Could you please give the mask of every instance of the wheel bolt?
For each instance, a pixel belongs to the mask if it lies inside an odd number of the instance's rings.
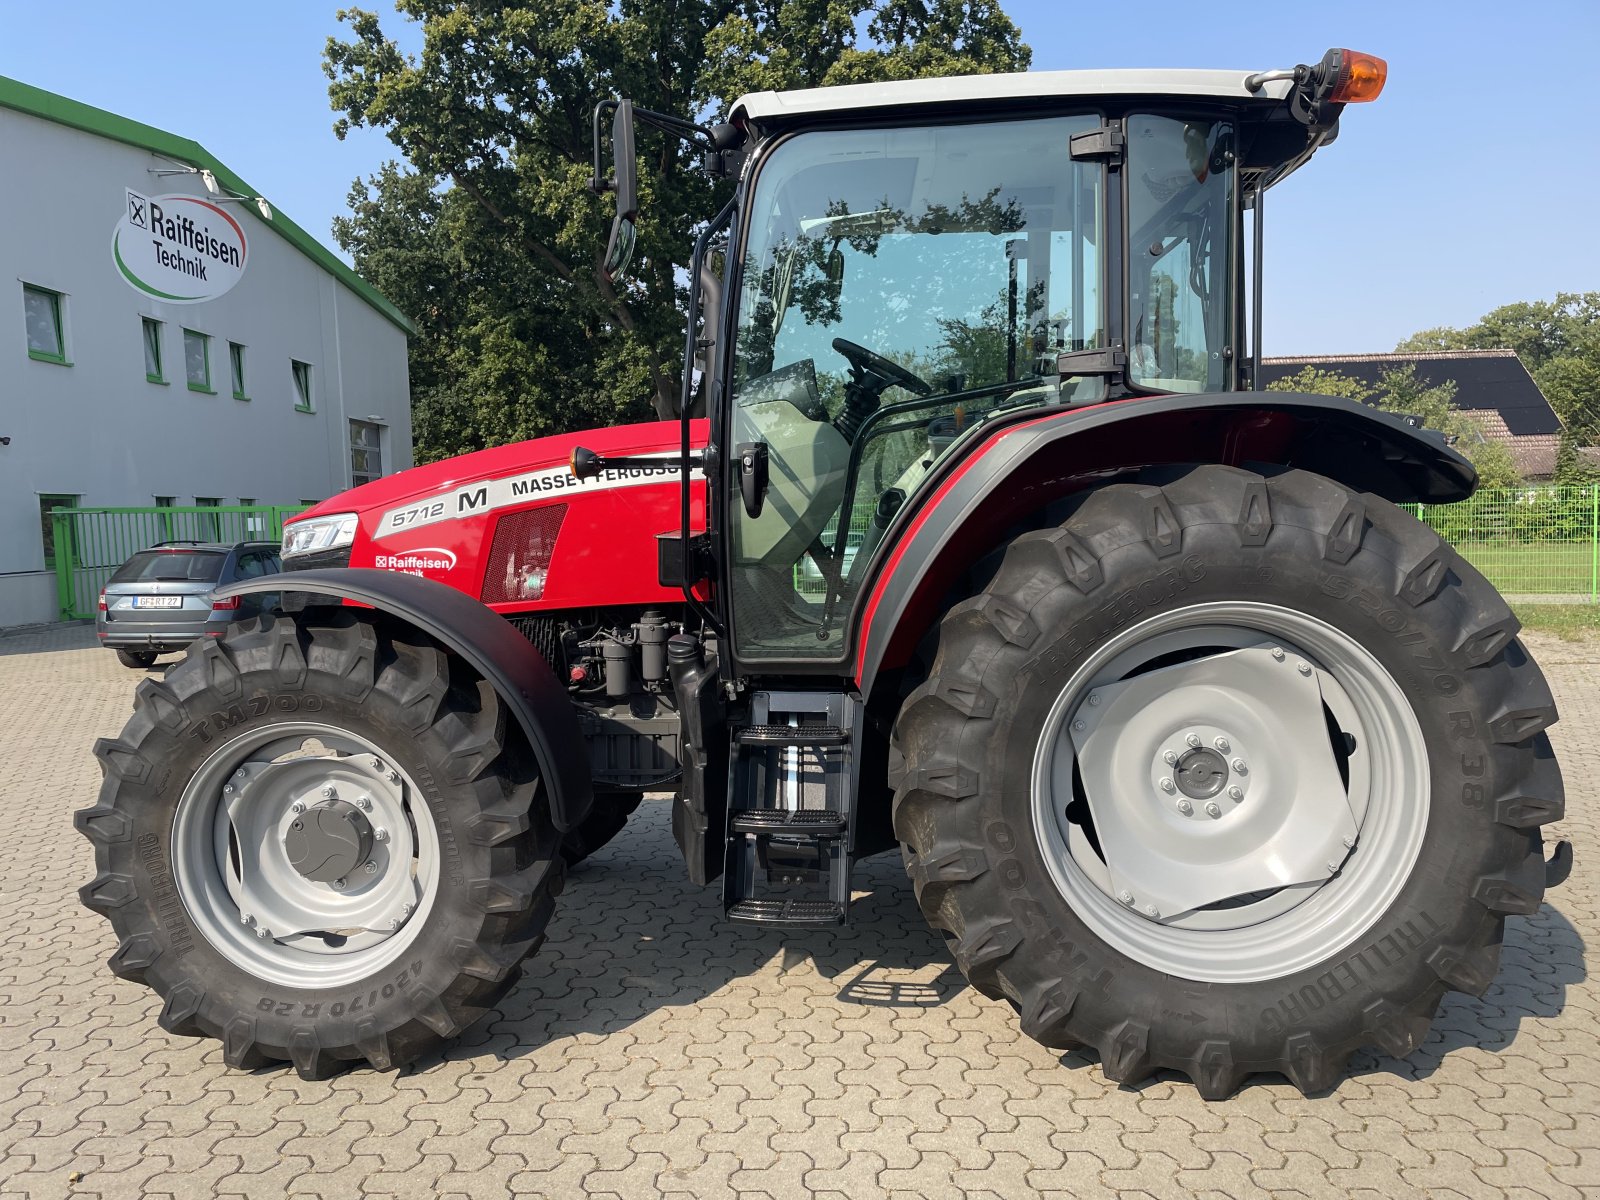
[[[1092,706],[1097,706],[1100,702],[1099,694],[1095,692],[1091,692],[1088,697],[1088,703]]]
[[[1180,799],[1177,804],[1177,809],[1182,815],[1187,816],[1192,815],[1193,807],[1190,801],[1186,799]]]
[[[1355,844],[1355,839],[1347,836],[1342,839],[1343,845],[1348,849],[1353,849]]]
[[[1272,647],[1271,654],[1274,660],[1281,662],[1285,660],[1286,656],[1285,651],[1279,647]]]
[[[1156,918],[1160,916],[1158,909],[1152,904],[1146,906],[1145,913],[1152,918]]]
[[[1208,802],[1206,806],[1206,811],[1209,816],[1213,818],[1219,818],[1221,814],[1220,806],[1214,802]]]
[[[375,861],[369,860],[364,865],[365,874],[372,875],[377,873],[378,867]]]
[[[1220,736],[1214,739],[1214,745],[1217,750],[1222,753],[1228,753],[1231,748],[1231,744],[1227,738]]]
[[[387,772],[387,780],[391,783],[400,783],[400,776],[398,772],[392,769]],[[1096,703],[1092,698],[1091,703]]]
[[[1186,743],[1192,748],[1198,748],[1202,745],[1202,740],[1198,734],[1191,732],[1185,738]]]
[[[1329,860],[1326,865],[1330,874],[1337,874],[1340,868],[1340,864],[1332,860]]]
[[[1231,786],[1228,790],[1229,797],[1235,801],[1239,801],[1243,799],[1243,793],[1242,788],[1235,786]]]
[[[272,932],[269,928],[262,926],[257,929],[257,937],[263,940],[268,940],[272,938]]]
[[[1303,676],[1310,676],[1312,673],[1312,667],[1307,663],[1302,661],[1297,664],[1297,671]]]
[[[388,840],[389,834],[386,828],[379,827],[373,830],[374,839],[378,842],[384,842]]]
[[[1130,906],[1134,904],[1134,898],[1131,892],[1124,890],[1119,893],[1118,898],[1121,903]]]
[[[369,796],[361,796],[357,798],[356,804],[358,808],[364,811],[370,811],[372,808],[372,802]]]
[[[406,903],[402,905],[401,914],[402,919],[409,917],[413,910],[413,905],[410,903]]]
[[[224,785],[222,790],[225,795],[230,795],[234,793],[235,789],[234,785],[231,782]]]
[[[336,788],[332,785],[326,785],[321,789],[321,793],[324,798],[334,798],[336,795]]]
[[[395,931],[399,929],[401,922],[399,918],[395,918],[390,920],[388,927],[389,927],[390,931]]]
[[[333,881],[332,886],[336,889],[342,889],[346,887],[348,880],[344,877],[340,877]]]
[[[306,805],[300,801],[295,801],[290,806],[291,812],[295,814],[303,814],[306,810]]]
[[[1233,758],[1231,765],[1234,772],[1241,775],[1248,774],[1248,770],[1247,765],[1242,758]]]
[[[1171,750],[1167,750],[1162,756],[1165,763],[1170,766],[1176,766],[1178,759],[1177,754]]]
[[[1086,721],[1079,719],[1073,722],[1072,728],[1074,732],[1082,732],[1086,727]]]
[[[246,912],[241,914],[241,921],[247,927],[252,926],[256,923],[256,919],[254,915]]]
[[[1164,778],[1159,781],[1159,787],[1165,792],[1171,795],[1175,790],[1175,785],[1172,779]]]

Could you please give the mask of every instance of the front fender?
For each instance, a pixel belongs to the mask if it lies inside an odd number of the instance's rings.
[[[880,670],[903,666],[945,597],[971,563],[995,547],[1011,527],[1052,501],[1148,467],[1189,463],[1218,463],[1243,467],[1283,466],[1307,470],[1394,502],[1448,503],[1468,497],[1476,486],[1476,468],[1439,436],[1402,418],[1350,400],[1302,393],[1248,392],[1164,396],[1111,402],[1043,414],[1029,413],[992,432],[930,482],[928,498],[890,530],[856,610],[855,677],[863,695],[869,695]]]
[[[492,685],[526,736],[538,763],[556,827],[564,832],[586,816],[593,797],[582,735],[570,699],[539,651],[503,618],[473,598],[449,586],[409,574],[364,568],[330,568],[298,571],[262,577],[218,589],[217,598],[272,592],[293,596],[351,600],[380,611],[423,632],[459,656]]]

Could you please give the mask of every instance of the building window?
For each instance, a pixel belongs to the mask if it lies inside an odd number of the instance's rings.
[[[160,384],[166,384],[162,365],[161,322],[149,317],[141,317],[141,324],[146,377],[149,382]]]
[[[296,396],[296,410],[306,412],[314,411],[312,388],[312,370],[310,364],[291,359],[292,373]]]
[[[41,531],[45,570],[54,571],[57,564],[55,534],[55,522],[51,514],[56,508],[76,508],[80,499],[79,495],[63,494],[42,494],[39,498],[41,522]]]
[[[26,332],[29,357],[35,360],[69,366],[65,353],[62,294],[27,284],[23,284]]]
[[[353,486],[368,482],[382,476],[381,447],[381,428],[376,423],[351,419],[350,425],[351,462],[351,481]]]
[[[211,384],[211,378],[209,358],[210,336],[190,329],[184,329],[185,362],[187,385],[190,390],[214,394],[214,389]]]
[[[249,399],[245,386],[245,347],[239,343],[229,342],[230,372],[233,398],[241,400]]]

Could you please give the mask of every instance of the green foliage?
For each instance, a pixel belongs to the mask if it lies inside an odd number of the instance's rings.
[[[1600,442],[1600,291],[1583,293],[1560,293],[1551,301],[1516,302],[1493,310],[1475,324],[1464,329],[1441,327],[1422,331],[1402,341],[1396,349],[1406,351],[1514,348],[1567,428],[1586,446]]]
[[[1509,450],[1501,443],[1488,440],[1471,416],[1454,406],[1455,382],[1432,385],[1419,378],[1413,365],[1383,373],[1376,388],[1344,374],[1308,366],[1296,374],[1268,384],[1268,390],[1302,392],[1346,398],[1390,412],[1418,416],[1426,427],[1445,433],[1478,470],[1480,486],[1493,488],[1513,486],[1521,482]]]
[[[344,10],[349,40],[329,39],[324,59],[339,135],[358,125],[382,129],[405,159],[353,187],[350,215],[337,221],[334,235],[361,273],[419,323],[411,359],[417,455],[421,462],[509,440],[672,413],[679,388],[685,270],[695,228],[713,213],[729,191],[695,169],[697,153],[660,133],[640,130],[642,217],[632,279],[614,286],[601,273],[610,202],[589,192],[592,109],[605,96],[626,95],[645,108],[711,119],[743,91],[1026,68],[1031,54],[995,0],[629,0],[527,0],[523,3],[399,0],[400,19],[421,23],[424,50],[415,58],[403,55],[375,12]]]

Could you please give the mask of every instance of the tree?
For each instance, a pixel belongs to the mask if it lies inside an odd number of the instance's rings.
[[[642,218],[633,277],[613,285],[601,272],[609,202],[590,193],[591,114],[598,99],[623,94],[648,109],[712,119],[741,91],[1026,68],[1031,54],[995,0],[688,0],[530,0],[524,3],[400,0],[402,18],[421,23],[424,45],[419,57],[403,55],[375,12],[341,11],[350,38],[328,40],[324,63],[340,136],[356,125],[383,129],[405,159],[356,184],[334,234],[361,272],[418,322],[412,370],[419,460],[527,436],[673,413],[678,396],[685,280],[693,229],[714,213],[731,189],[695,169],[698,152],[654,130],[640,132]]]
[[[1476,467],[1482,487],[1512,487],[1522,482],[1509,451],[1503,444],[1487,438],[1472,417],[1454,405],[1456,386],[1452,380],[1434,386],[1419,378],[1413,365],[1383,373],[1376,388],[1345,374],[1307,366],[1296,374],[1270,383],[1267,390],[1302,392],[1346,398],[1390,412],[1418,416],[1425,427],[1443,432]]]
[[[1600,442],[1600,292],[1560,293],[1551,301],[1518,302],[1499,307],[1464,329],[1441,327],[1421,331],[1402,341],[1396,350],[1413,351],[1509,348],[1515,350],[1565,425],[1584,445]]]

